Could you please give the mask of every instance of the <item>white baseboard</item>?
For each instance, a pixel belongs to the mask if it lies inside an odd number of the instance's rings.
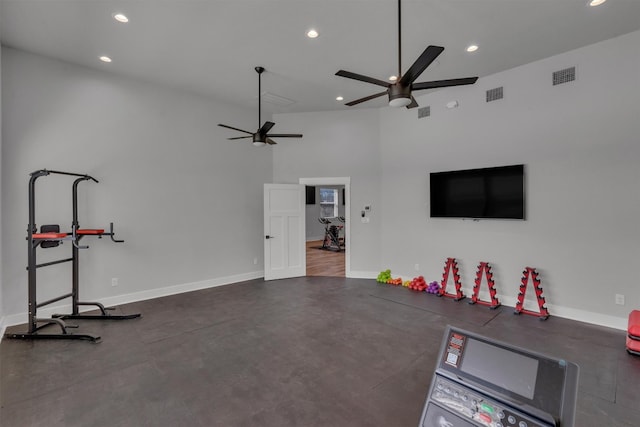
[[[254,272],[195,282],[171,286],[112,297],[101,300],[105,306],[113,306],[161,297],[220,286],[246,281],[263,277],[264,273],[262,270]]]
[[[352,270],[346,273],[346,278],[352,278],[371,279],[376,279],[379,273],[377,272],[359,271],[355,271]]]
[[[549,312],[550,316],[554,316],[582,322],[601,326],[626,331],[628,319],[583,310],[546,303],[545,305]],[[500,302],[504,305],[510,307],[515,307],[517,303],[517,297],[499,296]],[[467,296],[472,295],[473,289],[467,289],[463,290]],[[531,310],[538,311],[537,307]],[[525,310],[527,307],[525,302]]]
[[[254,272],[195,282],[170,286],[111,297],[98,299],[99,302],[106,306],[114,306],[156,298],[220,286],[261,278],[264,274],[262,270]],[[28,313],[25,312],[6,316],[0,319],[0,326],[4,336],[4,330],[7,326],[11,326],[26,323],[28,322]],[[48,307],[38,310],[38,317],[49,317],[57,313],[67,313],[71,311],[71,304],[66,304],[57,306]],[[83,306],[82,311],[89,311],[95,309],[95,307],[87,306]]]
[[[628,319],[599,313],[591,312],[574,308],[551,304],[547,303],[546,305],[551,316],[559,317],[582,322],[610,328],[626,331],[628,324]],[[517,302],[517,297],[499,296],[501,304],[510,307],[515,307]],[[352,272],[348,277],[361,278],[377,278],[378,273],[356,272]],[[413,275],[400,275],[392,274],[393,277],[401,277],[405,280],[410,280],[415,277],[420,275],[417,273]],[[462,292],[467,296],[471,296],[474,290],[462,288]]]
[[[597,325],[610,328],[626,331],[628,324],[628,319],[597,313],[566,307],[547,304],[550,314],[555,316]]]
[[[5,317],[3,316],[4,317],[0,317],[0,340],[4,335],[4,333],[7,325],[5,323]]]

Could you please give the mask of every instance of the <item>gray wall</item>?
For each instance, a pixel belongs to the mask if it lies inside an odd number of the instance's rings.
[[[2,51],[0,48],[0,193],[2,188],[2,136],[4,132],[2,129],[2,59]],[[0,334],[4,329],[4,315],[3,292],[3,283],[2,264],[0,261]],[[2,199],[0,196],[0,241],[1,243],[3,239],[2,230]],[[2,252],[2,245],[0,244],[0,259],[3,259]]]
[[[168,288],[179,291],[193,284],[205,286],[259,274],[262,269],[262,182],[297,183],[301,177],[351,177],[351,275],[369,277],[386,268],[407,278],[421,273],[429,280],[439,280],[446,256],[460,259],[464,285],[469,291],[478,261],[492,262],[499,295],[506,304],[513,304],[523,266],[538,267],[551,313],[622,328],[628,311],[640,305],[640,289],[635,283],[633,266],[640,257],[639,240],[640,194],[634,186],[639,182],[639,87],[634,83],[640,72],[640,57],[632,54],[640,43],[640,31],[628,35],[481,79],[475,86],[437,91],[417,98],[421,105],[431,105],[432,117],[417,120],[417,112],[391,108],[275,115],[278,128],[305,134],[301,141],[284,141],[272,151],[226,142],[227,132],[214,126],[218,121],[240,127],[252,125],[255,112],[215,103],[209,99],[58,62],[9,49],[2,50],[2,290],[5,317],[26,312],[25,232],[27,221],[27,180],[30,171],[43,168],[77,171],[94,175],[102,182],[81,186],[80,225],[100,228],[114,220],[119,236],[127,240],[122,246],[95,240],[82,255],[82,290],[84,299],[119,300],[154,296]],[[527,168],[527,221],[466,221],[429,218],[428,172],[509,164],[524,163]],[[53,223],[70,226],[70,183],[47,176],[38,185],[38,224]],[[38,276],[45,298],[68,288],[67,265]],[[551,71],[576,65],[579,80],[552,88]],[[484,90],[504,85],[506,99],[485,104]],[[356,220],[365,205],[371,205],[369,224]],[[626,295],[626,306],[614,305],[614,293]],[[448,111],[443,105],[456,98],[461,107]],[[118,277],[121,285],[111,288],[111,277]],[[55,254],[41,251],[43,261]]]
[[[508,304],[515,303],[522,270],[526,266],[537,267],[541,273],[544,292],[552,313],[623,327],[629,310],[640,306],[640,288],[634,279],[636,263],[640,257],[640,191],[636,190],[639,183],[640,87],[636,82],[640,71],[640,31],[631,34],[481,79],[472,87],[437,92],[417,99],[421,106],[431,105],[431,117],[419,120],[416,113],[385,109],[381,115],[381,139],[383,166],[381,197],[384,201],[381,256],[395,270],[415,275],[414,264],[420,264],[420,273],[432,280],[441,279],[446,256],[460,259],[465,287],[470,293],[478,262],[487,261],[493,263],[499,296]],[[451,219],[430,219],[429,214],[429,172],[517,164],[526,164],[526,221],[475,221]],[[552,87],[552,72],[576,65],[577,81]],[[504,86],[504,99],[486,104],[485,90]],[[614,294],[626,295],[626,306],[614,305]],[[450,100],[459,100],[460,108],[448,110],[445,106]]]
[[[304,137],[300,142],[282,142],[274,152],[274,182],[283,183],[298,183],[300,178],[325,177],[350,177],[351,210],[350,239],[351,276],[375,277],[374,271],[379,268],[380,234],[379,198],[380,192],[380,153],[379,111],[375,109],[273,115],[279,129],[303,133]],[[364,224],[357,220],[360,212],[366,204],[372,206],[370,223]]]
[[[352,221],[352,269],[373,273],[388,268],[407,279],[422,274],[429,280],[441,280],[446,257],[459,258],[464,286],[469,294],[479,261],[492,262],[499,296],[505,304],[514,305],[523,267],[532,265],[541,273],[543,289],[552,314],[625,329],[627,312],[640,305],[640,289],[635,282],[635,264],[640,257],[640,228],[636,225],[640,214],[640,177],[638,136],[640,132],[640,87],[635,83],[640,72],[640,56],[633,54],[640,43],[640,32],[634,33],[481,79],[474,86],[451,88],[417,97],[421,106],[431,105],[431,118],[418,119],[416,110],[384,108],[379,110],[354,110],[326,113],[277,115],[276,121],[285,128],[305,133],[304,145],[288,145],[274,152],[274,177],[289,183],[305,176],[352,176],[352,218],[357,218],[364,204],[372,203],[371,224]],[[527,221],[478,221],[429,218],[429,172],[525,163],[526,167]],[[577,81],[552,87],[551,72],[576,65]],[[503,85],[506,98],[486,104],[485,91]],[[614,294],[626,295],[626,306],[614,305]],[[457,110],[444,107],[451,99],[460,101]],[[538,309],[534,300],[528,298],[525,307]]]
[[[125,244],[113,244],[107,239],[85,239],[91,248],[81,252],[81,299],[117,302],[262,276],[263,263],[262,216],[263,183],[271,181],[272,167],[270,148],[257,149],[251,145],[225,140],[233,134],[215,124],[225,123],[243,128],[254,124],[255,111],[219,104],[203,97],[64,63],[4,47],[2,66],[3,93],[2,221],[2,288],[5,316],[19,315],[21,321],[26,321],[27,288],[25,235],[28,221],[27,186],[30,172],[43,168],[89,174],[100,180],[99,184],[84,182],[80,184],[80,226],[86,228],[107,228],[110,221],[115,223],[117,236],[126,240]],[[37,225],[56,223],[68,231],[71,225],[71,178],[50,175],[37,180]],[[59,295],[69,290],[71,265],[64,264],[38,270],[39,300]],[[39,261],[68,257],[71,249],[68,243],[59,248],[38,251]],[[119,278],[119,286],[112,287],[110,278]]]

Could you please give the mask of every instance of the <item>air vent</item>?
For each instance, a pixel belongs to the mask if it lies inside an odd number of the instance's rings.
[[[498,88],[491,89],[486,91],[486,102],[489,102],[498,100],[503,98],[503,87],[496,87]]]
[[[295,103],[296,101],[277,95],[267,92],[262,92],[262,101],[268,103],[279,106],[285,106],[283,107],[289,106]]]
[[[573,81],[576,79],[575,67],[572,67],[557,71],[553,73],[553,86]]]
[[[430,117],[430,106],[426,106],[418,109],[418,118]]]

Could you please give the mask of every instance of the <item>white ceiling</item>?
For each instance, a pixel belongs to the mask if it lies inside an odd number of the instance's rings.
[[[342,69],[384,80],[397,72],[397,0],[0,0],[0,39],[4,45],[82,65],[157,82],[210,96],[245,107],[257,106],[257,75],[253,67],[260,65],[266,68],[262,81],[262,91],[296,101],[286,108],[263,102],[263,109],[272,112],[295,112],[380,107],[387,103],[385,96],[353,107],[343,106],[344,102],[379,92],[381,87],[335,76],[335,72]],[[406,70],[429,44],[444,46],[445,50],[417,81],[487,75],[640,29],[640,0],[611,0],[598,7],[587,7],[587,0],[403,0],[402,5],[402,71]],[[126,24],[117,23],[112,17],[114,12],[124,12],[131,20]],[[319,38],[309,39],[304,35],[311,26],[319,31]],[[470,43],[479,44],[479,50],[472,54],[464,52]],[[107,65],[98,60],[99,55],[110,55],[114,61]],[[342,104],[334,99],[337,95],[345,96]]]

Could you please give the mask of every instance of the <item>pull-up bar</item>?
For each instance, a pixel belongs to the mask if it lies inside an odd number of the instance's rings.
[[[92,177],[87,174],[81,174],[61,171],[49,170],[45,169],[41,169],[33,172],[29,175],[36,178],[40,176],[45,176],[51,174],[58,174],[63,175],[83,177],[86,179],[90,179],[98,183],[99,181]]]
[[[7,338],[26,339],[81,339],[96,342],[100,340],[99,336],[87,334],[72,334],[67,330],[78,326],[66,324],[63,320],[71,318],[78,319],[118,320],[138,318],[141,314],[119,315],[111,315],[106,312],[114,309],[105,307],[99,302],[79,302],[79,250],[89,248],[78,243],[85,236],[109,236],[113,242],[120,243],[125,241],[116,239],[112,222],[108,233],[103,229],[79,229],[78,217],[77,187],[80,182],[91,180],[97,183],[100,182],[90,175],[43,169],[31,173],[29,183],[29,223],[27,231],[28,251],[28,313],[29,319],[28,332],[15,334],[4,334]],[[43,225],[39,234],[37,230],[37,226],[35,222],[35,183],[38,178],[51,174],[73,176],[77,177],[72,186],[73,214],[72,229],[70,233],[60,232],[58,225]],[[36,302],[36,269],[69,261],[73,264],[72,287],[72,292],[48,300],[40,303]],[[40,264],[36,264],[36,250],[39,246],[43,248],[56,247],[67,239],[72,241],[72,257]],[[38,318],[36,314],[38,308],[70,297],[72,298],[72,314],[56,314],[49,318]],[[62,331],[58,334],[42,334],[37,331],[49,325],[58,325]],[[79,306],[95,306],[100,310],[100,314],[79,314]]]

